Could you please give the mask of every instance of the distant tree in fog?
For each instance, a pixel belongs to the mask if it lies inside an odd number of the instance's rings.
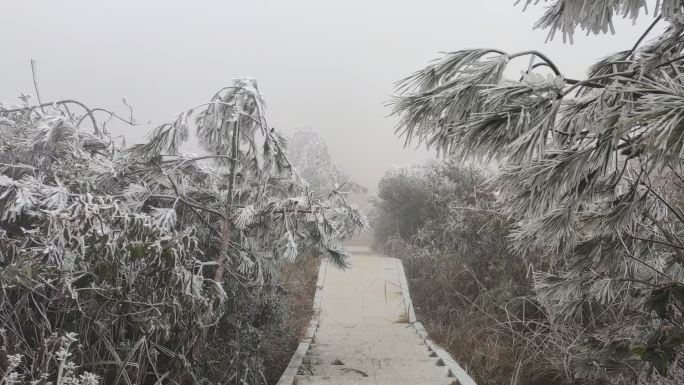
[[[462,167],[452,161],[432,161],[427,163],[408,166],[396,167],[386,172],[378,183],[377,196],[372,199],[373,211],[372,220],[376,244],[380,246],[393,237],[400,237],[404,242],[416,241],[434,246],[438,251],[456,242],[445,241],[444,236],[449,236],[446,231],[439,233],[431,231],[430,239],[415,239],[430,226],[432,230],[439,227],[447,227],[445,223],[452,206],[470,206],[475,207],[477,203],[491,200],[492,194],[488,191],[480,191],[483,178],[480,171],[469,167]],[[463,210],[455,209],[457,213]]]
[[[299,174],[308,184],[312,192],[323,193],[341,189],[342,191],[361,192],[365,193],[367,189],[357,183],[344,172],[341,167],[334,163],[330,154],[326,143],[317,130],[309,127],[299,127],[287,138],[287,151],[288,157]]]

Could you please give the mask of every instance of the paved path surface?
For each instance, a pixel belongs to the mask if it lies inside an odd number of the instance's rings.
[[[319,325],[312,343],[294,383],[300,385],[348,384],[371,385],[442,385],[456,384],[453,377],[448,377],[449,371],[442,361],[431,351],[417,332],[408,322],[409,318],[400,282],[402,271],[398,260],[370,254],[366,248],[353,248],[352,268],[342,272],[329,264],[325,269]]]

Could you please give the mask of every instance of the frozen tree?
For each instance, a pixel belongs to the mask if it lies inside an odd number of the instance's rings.
[[[301,127],[296,129],[287,139],[288,143],[287,153],[290,160],[299,174],[308,184],[311,191],[318,193],[325,193],[339,190],[365,193],[367,189],[353,181],[344,171],[341,167],[334,163],[328,149],[326,142],[316,130],[309,127]]]
[[[606,377],[617,383],[639,380],[655,370],[659,375],[681,376],[684,335],[684,228],[682,159],[684,155],[684,4],[679,0],[649,2],[641,0],[552,0],[536,27],[549,29],[549,39],[557,33],[570,40],[577,29],[595,34],[613,30],[612,18],[619,16],[634,20],[649,9],[655,14],[651,25],[634,45],[594,63],[584,80],[567,79],[553,60],[537,50],[509,53],[495,49],[474,49],[451,52],[400,82],[393,112],[401,117],[398,131],[408,142],[418,141],[454,157],[499,161],[501,168],[493,182],[499,191],[500,210],[519,224],[512,236],[515,251],[523,256],[541,253],[548,256],[543,270],[535,274],[536,296],[555,324],[581,325],[583,343],[567,347],[576,376],[587,378]],[[525,66],[520,77],[509,78],[514,61]],[[663,25],[662,32],[649,41],[645,37]],[[539,2],[528,0],[526,6]]]
[[[476,233],[479,226],[467,224],[471,218],[480,216],[484,213],[491,216],[485,205],[493,200],[493,194],[482,186],[483,172],[471,167],[464,167],[451,159],[391,168],[378,182],[377,195],[372,201],[374,212],[371,216],[376,246],[380,248],[387,242],[395,238],[424,247],[431,252],[439,253],[468,254],[461,249],[466,240],[467,232]]]
[[[138,184],[148,191],[152,185],[163,191],[149,191],[158,195],[173,196],[174,205],[186,206],[201,219],[206,215],[220,215],[220,227],[213,225],[213,221],[206,221],[207,229],[220,238],[216,252],[218,263],[216,281],[222,277],[223,260],[232,252],[245,256],[256,257],[264,253],[270,255],[276,250],[287,259],[295,258],[299,246],[317,248],[340,265],[345,265],[345,255],[336,240],[350,236],[352,231],[365,225],[365,220],[358,212],[347,207],[338,196],[326,201],[320,201],[308,192],[286,155],[283,138],[267,125],[264,115],[263,102],[253,79],[237,79],[234,85],[218,91],[196,116],[196,133],[207,154],[199,156],[185,154],[179,151],[181,144],[187,140],[190,130],[188,119],[194,114],[194,108],[178,115],[173,122],[159,127],[153,132],[149,143],[132,148],[134,155],[156,165],[163,161],[170,171],[165,173],[159,166],[151,178],[161,178],[164,183],[142,179]],[[208,195],[219,199],[220,206],[210,206],[203,204]],[[200,161],[212,159],[217,167],[206,168]]]
[[[136,384],[206,382],[264,384],[258,352],[260,340],[257,326],[273,318],[272,279],[277,265],[311,249],[343,267],[347,260],[339,242],[365,226],[365,218],[338,196],[314,197],[293,171],[278,133],[267,125],[256,80],[244,78],[219,91],[206,103],[177,115],[172,122],[156,127],[147,142],[127,149],[119,146],[112,140],[98,117],[122,119],[114,114],[73,101],[59,101],[36,106],[24,95],[22,107],[0,106],[0,374],[17,382],[36,384],[92,382]],[[194,133],[206,152],[196,155],[181,152],[181,147]]]

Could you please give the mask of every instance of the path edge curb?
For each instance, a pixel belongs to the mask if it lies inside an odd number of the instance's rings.
[[[399,259],[395,259],[397,266],[397,270],[405,306],[407,311],[409,322],[414,329],[427,346],[429,350],[435,353],[437,357],[441,360],[448,369],[449,377],[455,378],[455,383],[459,385],[476,385],[475,381],[471,378],[467,371],[460,366],[447,351],[430,339],[427,332],[421,322],[417,321],[414,310],[409,291],[408,283],[402,261]]]
[[[319,269],[313,303],[313,315],[308,327],[303,338],[301,339],[297,348],[293,354],[289,363],[277,383],[277,385],[293,385],[296,377],[318,329],[323,291],[328,262],[327,260],[322,260]]]

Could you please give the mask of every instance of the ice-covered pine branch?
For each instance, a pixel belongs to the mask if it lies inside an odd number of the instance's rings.
[[[601,379],[607,369],[620,374],[610,378],[645,375],[654,370],[664,376],[671,373],[670,365],[681,352],[684,320],[684,224],[682,180],[684,152],[684,9],[679,1],[656,2],[657,17],[634,45],[600,60],[590,68],[584,81],[564,78],[561,64],[535,50],[511,54],[490,48],[454,51],[399,82],[393,107],[400,121],[396,131],[408,141],[424,143],[452,157],[496,161],[501,168],[491,182],[499,191],[499,211],[517,221],[517,230],[511,235],[515,252],[521,255],[542,253],[546,258],[535,278],[537,298],[555,322],[573,323],[584,330],[591,346],[579,346],[572,352],[576,376]],[[555,0],[537,25],[569,35],[578,28],[594,32],[611,30],[613,14],[636,18],[646,5],[646,1],[597,1]],[[521,76],[512,76],[513,63],[528,60]],[[666,23],[663,33],[650,37],[656,23]],[[618,341],[637,347],[624,354]]]

